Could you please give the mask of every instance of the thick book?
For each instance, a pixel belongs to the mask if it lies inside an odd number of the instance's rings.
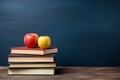
[[[19,75],[24,76],[28,75],[26,76],[34,75],[32,76],[41,75],[54,75],[55,73],[55,68],[36,68],[32,69],[34,68],[28,69],[14,69],[16,68],[12,69],[14,68],[9,68],[8,70],[8,74],[11,75]]]
[[[55,62],[54,56],[47,56],[35,55],[30,56],[32,55],[24,55],[26,56],[20,55],[16,55],[12,56],[14,55],[9,55],[8,58],[8,62]]]
[[[54,47],[49,48],[45,49],[37,48],[28,48],[24,46],[20,46],[22,47],[13,47],[9,49],[11,49],[11,53],[14,54],[30,54],[43,55],[57,53],[58,52],[58,48]]]
[[[56,63],[54,62],[49,63],[51,62],[48,63],[48,62],[43,63],[41,62],[42,63],[38,62],[32,62],[34,63],[31,62],[27,63],[29,62],[23,63],[25,62],[21,63],[23,62],[20,63],[14,62],[13,63],[9,63],[9,67],[12,68],[47,68],[51,67],[55,68],[56,67]]]

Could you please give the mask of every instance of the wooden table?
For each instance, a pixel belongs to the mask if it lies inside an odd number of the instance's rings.
[[[5,67],[0,67],[0,80],[120,80],[120,67],[57,67],[56,71],[56,75],[54,76],[10,76],[6,73],[9,73],[7,72],[7,68]]]

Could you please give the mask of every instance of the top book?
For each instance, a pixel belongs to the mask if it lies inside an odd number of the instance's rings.
[[[58,48],[54,47],[49,48],[45,49],[37,48],[28,48],[24,46],[20,46],[22,47],[13,47],[9,49],[11,49],[11,53],[14,54],[31,54],[40,55],[53,54],[58,52]]]

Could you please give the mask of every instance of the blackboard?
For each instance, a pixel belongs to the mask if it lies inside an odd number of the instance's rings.
[[[120,1],[118,0],[0,0],[0,65],[8,65],[8,62],[7,57],[10,53],[10,48],[16,46],[22,46],[24,45],[23,40],[23,38],[25,34],[30,32],[34,32],[40,35],[47,35],[51,36],[52,40],[52,46],[56,46],[59,48],[59,52],[56,56],[57,65],[70,66],[120,66]]]

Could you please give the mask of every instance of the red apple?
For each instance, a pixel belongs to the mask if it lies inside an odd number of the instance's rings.
[[[27,33],[24,37],[24,42],[25,46],[29,48],[33,48],[37,46],[38,39],[38,35],[35,33]]]

